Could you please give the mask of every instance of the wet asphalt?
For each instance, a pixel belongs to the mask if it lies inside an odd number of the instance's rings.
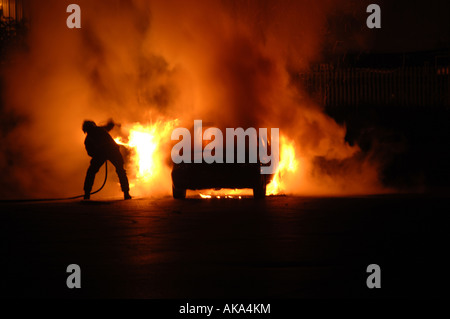
[[[160,299],[185,298],[436,298],[449,297],[450,270],[447,256],[449,252],[449,197],[411,194],[337,198],[280,196],[257,200],[251,198],[235,199],[199,199],[175,200],[171,198],[118,200],[44,202],[34,203],[0,202],[1,282],[0,286],[3,298],[140,298]],[[81,270],[81,289],[69,289],[66,284],[67,268],[71,264],[78,264]],[[367,288],[367,266],[375,263],[381,268],[381,289]]]

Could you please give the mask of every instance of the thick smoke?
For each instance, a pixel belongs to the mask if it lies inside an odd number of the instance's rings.
[[[82,10],[82,28],[69,30],[66,26],[66,8],[70,1],[31,1],[32,18],[27,51],[11,53],[12,61],[3,71],[3,113],[13,120],[2,136],[0,167],[5,173],[1,183],[2,197],[66,196],[80,193],[89,158],[84,149],[81,123],[85,118],[100,122],[112,118],[125,126],[136,121],[145,124],[161,119],[180,119],[183,126],[192,125],[194,118],[229,127],[279,127],[281,132],[295,143],[300,168],[296,174],[284,177],[288,193],[320,194],[366,193],[379,191],[376,167],[360,155],[357,146],[352,147],[344,142],[345,129],[323,113],[292,80],[291,72],[307,69],[310,62],[319,60],[327,30],[327,17],[350,13],[341,1],[179,1],[175,0],[157,1],[77,1]],[[114,183],[109,182],[103,196],[116,196],[120,190],[113,175]],[[167,168],[167,179],[153,188],[170,192],[170,170]],[[112,134],[124,134],[118,126]],[[102,181],[101,172],[97,176],[96,185]]]

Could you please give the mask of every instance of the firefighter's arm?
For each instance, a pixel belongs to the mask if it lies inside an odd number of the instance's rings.
[[[113,120],[111,119],[109,119],[107,124],[104,126],[101,127],[103,128],[107,131],[109,132],[110,131],[114,128],[115,124]]]

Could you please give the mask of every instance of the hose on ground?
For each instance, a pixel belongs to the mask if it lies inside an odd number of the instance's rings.
[[[79,195],[71,197],[55,198],[44,198],[30,199],[10,200],[0,200],[0,202],[30,202],[47,201],[51,201],[70,200],[75,199],[82,198],[84,197],[84,193],[83,195]],[[103,183],[101,187],[95,191],[90,193],[92,195],[97,193],[101,191],[104,187],[106,183],[107,179],[107,161],[105,161],[105,175]]]

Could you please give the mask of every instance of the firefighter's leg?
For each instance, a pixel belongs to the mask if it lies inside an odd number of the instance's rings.
[[[125,169],[124,168],[124,162],[122,156],[118,150],[117,152],[112,155],[109,159],[111,163],[115,166],[116,170],[121,186],[121,188],[124,194],[124,199],[131,199],[131,197],[129,193],[129,184]]]
[[[101,158],[92,158],[90,164],[90,165],[87,171],[84,184],[84,190],[85,194],[84,198],[86,199],[90,199],[90,194],[95,178],[96,173],[97,173],[105,161],[105,159]]]

